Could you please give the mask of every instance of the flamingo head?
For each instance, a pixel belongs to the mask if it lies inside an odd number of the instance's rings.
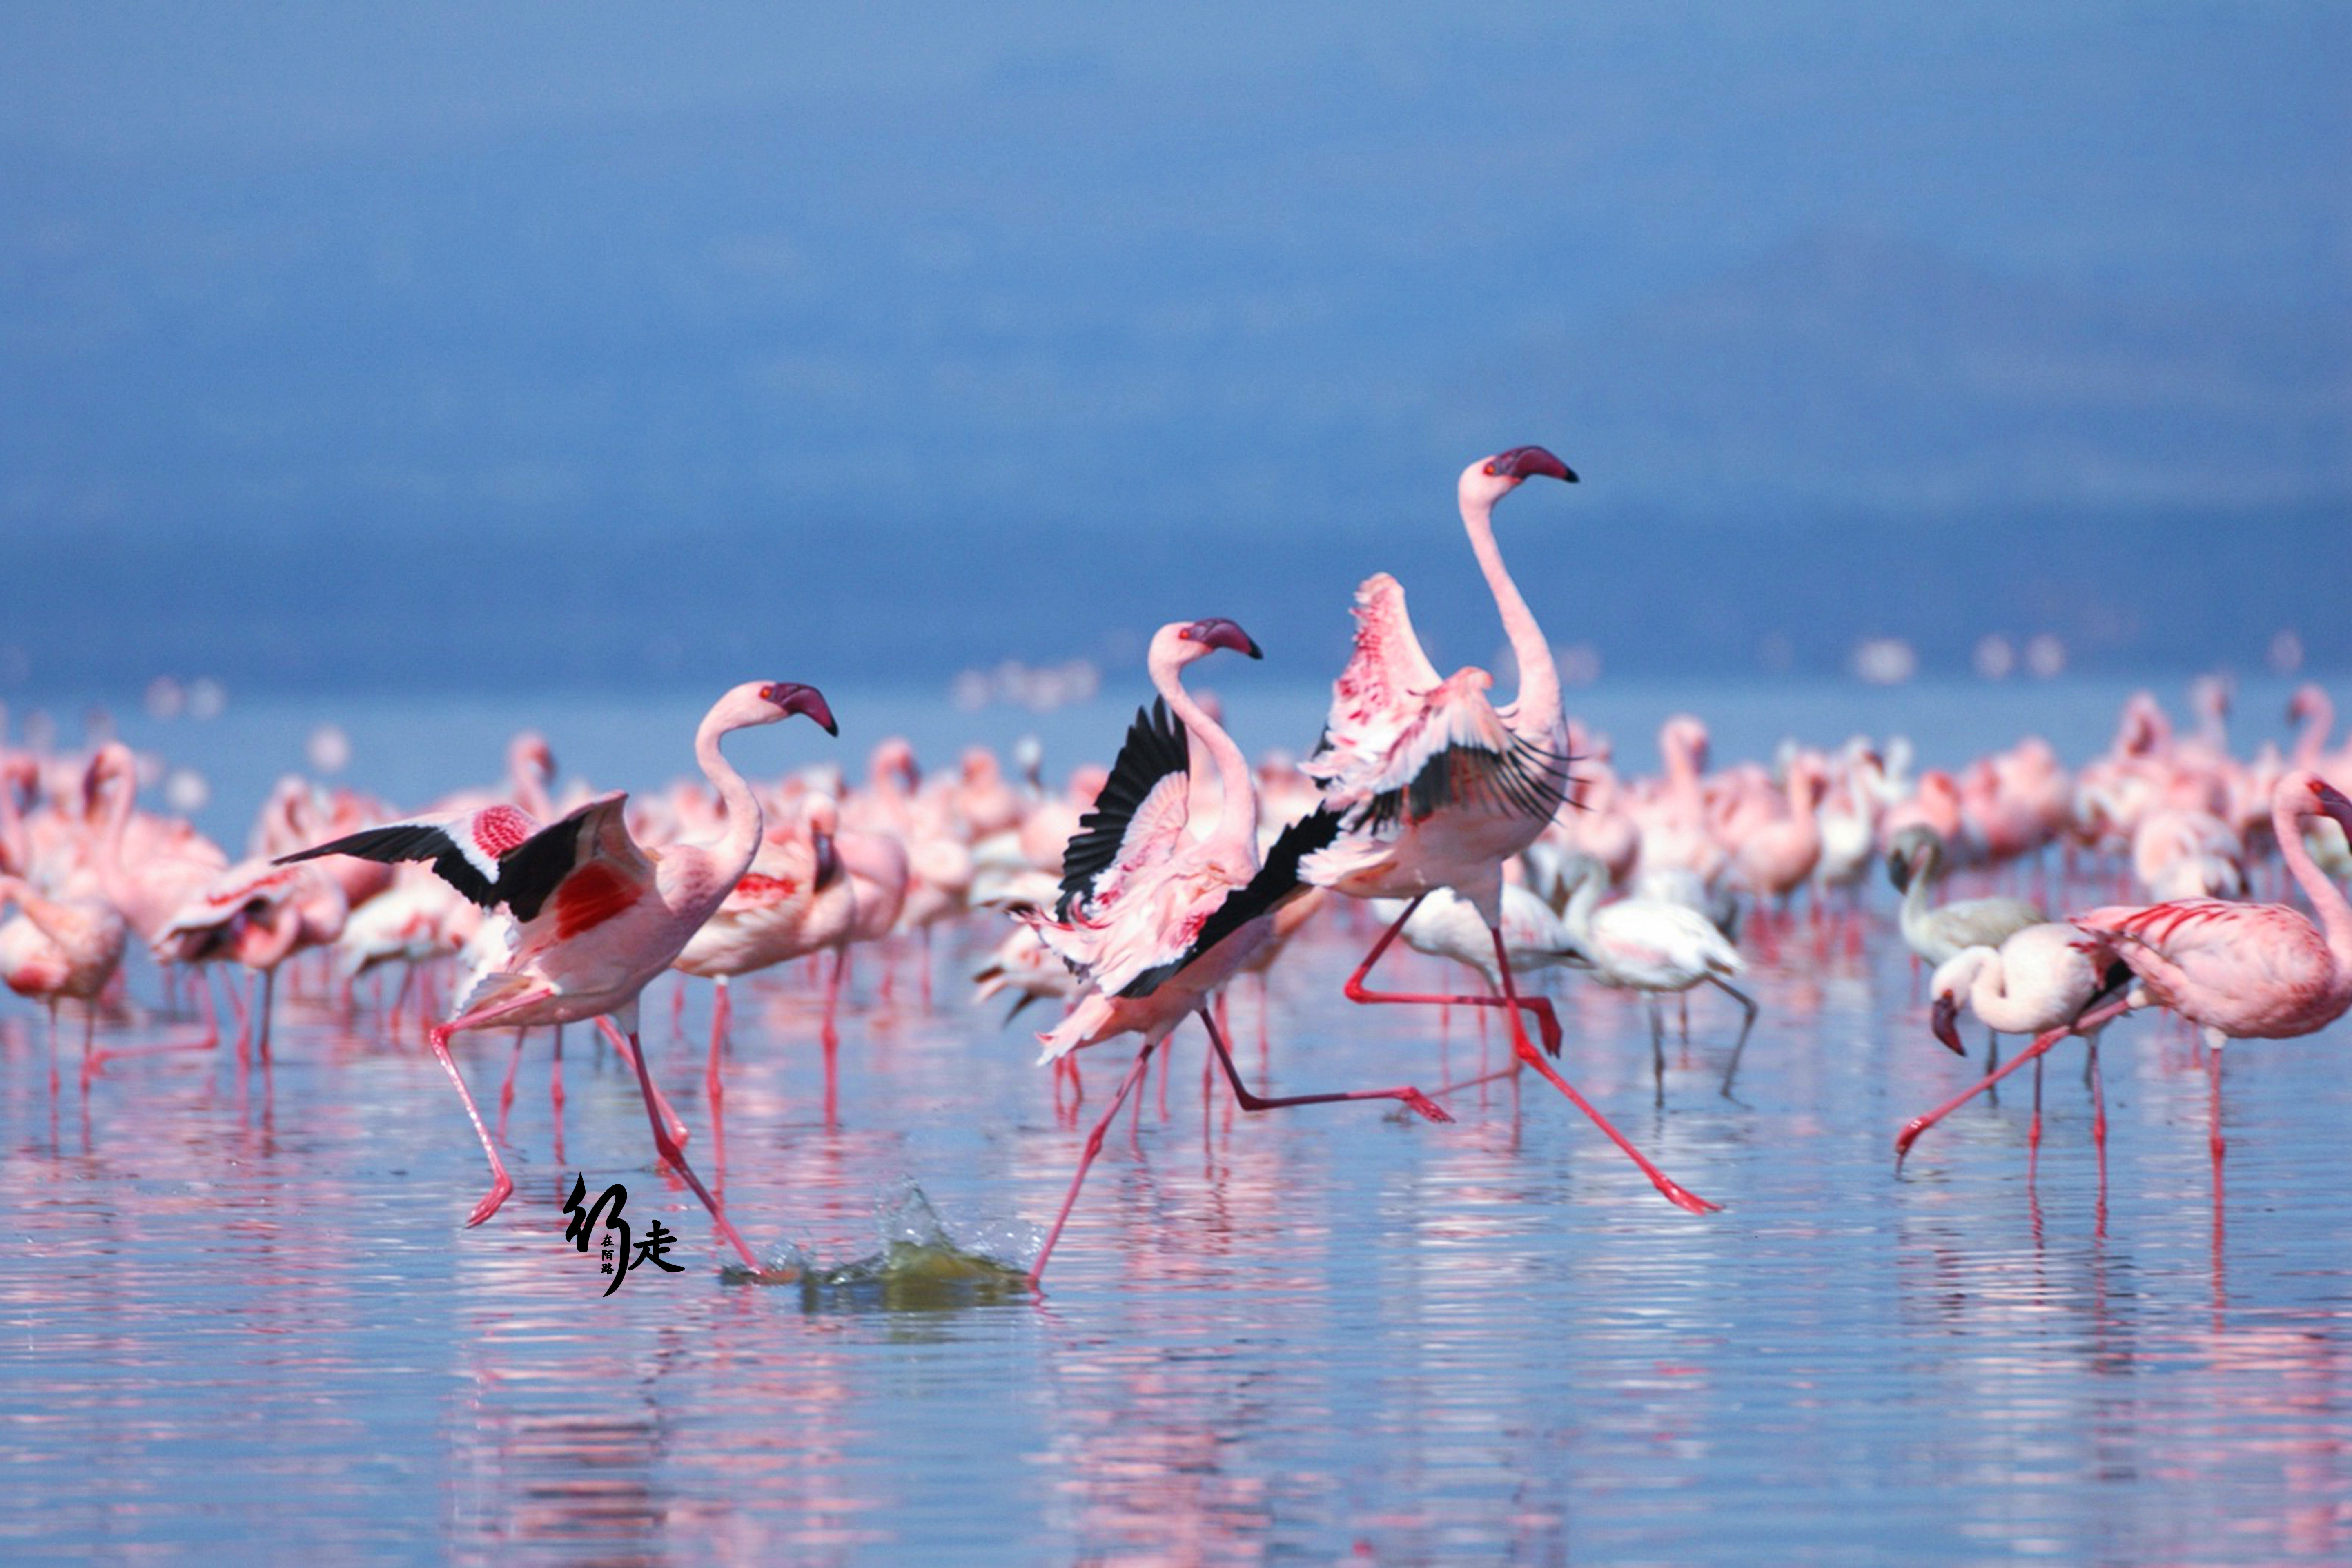
[[[2320,712],[2326,711],[2326,700],[2324,689],[2315,683],[2306,682],[2299,686],[2292,695],[2286,711],[2289,722],[2305,722]]]
[[[814,687],[791,682],[769,682],[756,687],[758,700],[772,711],[754,719],[753,722],[774,722],[794,715],[808,716],[832,735],[838,735],[837,724],[824,696]]]
[[[1965,1055],[1966,1050],[1958,1029],[1959,1000],[1956,993],[1942,989],[1934,996],[1931,1005],[1931,1027],[1935,1037],[1955,1054]]]
[[[1460,498],[1465,509],[1487,509],[1529,477],[1543,476],[1575,484],[1579,477],[1559,458],[1540,446],[1525,446],[1507,449],[1475,462],[1464,470],[1459,482]]]
[[[2326,780],[2306,770],[2288,776],[2283,783],[2283,792],[2292,796],[2299,793],[2303,797],[2297,804],[2301,813],[2314,816],[2326,816],[2333,818],[2352,837],[2352,799]]]
[[[1929,980],[1930,1023],[1933,1035],[1956,1055],[1967,1054],[1957,1026],[1964,998],[1986,964],[1994,961],[1994,951],[1982,946],[1968,948],[1938,965]]]
[[[1189,662],[1220,648],[1240,652],[1254,659],[1262,658],[1262,650],[1237,624],[1228,619],[1212,617],[1187,624],[1175,624],[1171,627],[1179,658],[1183,662]]]

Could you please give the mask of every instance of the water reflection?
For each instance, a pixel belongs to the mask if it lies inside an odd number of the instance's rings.
[[[268,1068],[226,1053],[130,1058],[52,1096],[38,1019],[0,1015],[0,1164],[16,1244],[0,1266],[1,1399],[17,1493],[47,1503],[0,1516],[0,1550],[499,1557],[1167,1562],[1297,1558],[1863,1562],[2036,1552],[2068,1560],[2340,1561],[2352,1552],[2351,1204],[2331,1165],[2351,1090],[2321,1038],[2232,1058],[2227,1190],[2204,1154],[2204,1083],[2189,1042],[2147,1023],[2110,1032],[2105,1181],[2072,1071],[2057,1072],[2031,1183],[2023,1095],[1954,1116],[1895,1178],[1891,1132],[1969,1070],[1928,1041],[1906,964],[1799,924],[1753,977],[1763,1008],[1734,1103],[1714,1093],[1737,1019],[1702,998],[1654,1101],[1644,1015],[1627,998],[1562,984],[1566,1073],[1669,1171],[1728,1205],[1713,1220],[1679,1215],[1549,1089],[1473,1090],[1443,1129],[1356,1107],[1248,1117],[1212,1083],[1190,1033],[1108,1142],[1044,1299],[998,1286],[974,1257],[1017,1260],[1061,1195],[1078,1138],[1023,1030],[920,995],[909,959],[886,1004],[869,973],[849,1009],[829,1105],[809,992],[793,974],[740,987],[728,1068],[726,1195],[755,1247],[796,1247],[834,1279],[809,1289],[730,1289],[692,1194],[649,1166],[633,1077],[582,1030],[567,1038],[562,1106],[549,1096],[550,1041],[530,1043],[504,1135],[518,1192],[491,1226],[463,1231],[478,1157],[419,1042],[317,994],[289,1009]],[[1244,1069],[1276,1091],[1475,1072],[1479,1028],[1339,1001],[1350,938],[1335,931],[1273,980],[1262,1064],[1247,993],[1235,1005]],[[679,1233],[685,1276],[634,1271],[614,1296],[562,1236],[562,1199],[580,1174]],[[689,996],[674,1032],[657,998],[648,1041],[663,1082],[705,1148],[708,1000]],[[912,1179],[936,1207],[953,1249],[893,1260],[875,1218]],[[460,1053],[478,1088],[504,1075],[508,1047],[494,1037]],[[224,1474],[273,1499],[271,1510],[216,1513]]]

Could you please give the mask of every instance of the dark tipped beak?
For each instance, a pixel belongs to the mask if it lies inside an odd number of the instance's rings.
[[[1931,1010],[1931,1028],[1936,1037],[1954,1053],[1964,1056],[1966,1052],[1958,1029],[1958,1001],[1955,995],[1941,995],[1936,998]]]
[[[1237,651],[1255,660],[1264,658],[1260,647],[1237,624],[1221,617],[1196,622],[1191,629],[1192,639],[1208,647]]]
[[[837,725],[829,705],[821,693],[814,687],[793,683],[774,683],[767,689],[766,696],[788,715],[797,714],[811,718],[831,735],[838,736]]]
[[[1906,891],[1910,877],[1910,866],[1906,857],[1899,853],[1888,854],[1886,864],[1887,872],[1890,881],[1898,892]]]
[[[1541,447],[1528,446],[1511,449],[1497,455],[1488,465],[1492,471],[1501,477],[1522,480],[1531,477],[1549,477],[1571,483],[1579,482],[1577,474],[1556,456]]]
[[[841,868],[834,840],[830,835],[817,831],[811,836],[814,859],[814,889],[826,889],[838,878]]]

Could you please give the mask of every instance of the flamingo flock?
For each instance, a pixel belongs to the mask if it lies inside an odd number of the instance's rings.
[[[2070,1035],[2087,1038],[2094,1093],[2100,1032],[2132,1011],[2166,1010],[2203,1032],[2218,1187],[2224,1047],[2317,1032],[2352,1007],[2352,912],[2336,881],[2352,869],[2352,747],[2330,747],[2333,705],[2316,685],[2296,693],[2292,751],[2232,754],[2223,683],[2200,683],[2195,731],[2179,735],[2152,696],[2127,703],[2109,750],[2070,772],[2036,739],[1953,770],[1914,770],[1900,744],[1803,749],[1710,773],[1707,727],[1687,713],[1661,721],[1657,778],[1621,774],[1609,743],[1568,719],[1549,642],[1496,543],[1496,506],[1533,479],[1574,484],[1576,473],[1542,447],[1514,447],[1468,465],[1456,482],[1457,512],[1517,668],[1508,703],[1480,668],[1442,674],[1423,652],[1397,579],[1376,573],[1356,593],[1354,646],[1304,763],[1251,762],[1183,672],[1213,654],[1265,655],[1240,626],[1217,616],[1170,623],[1151,638],[1144,673],[1151,692],[1108,768],[1085,763],[1053,788],[1033,748],[1008,770],[982,748],[929,778],[905,740],[882,739],[856,787],[835,756],[761,785],[720,752],[723,735],[801,716],[836,736],[833,707],[809,685],[753,680],[720,696],[692,738],[700,776],[635,796],[562,788],[545,739],[517,736],[505,780],[406,808],[290,779],[261,806],[244,859],[138,802],[141,759],[113,742],[83,754],[0,746],[0,982],[46,1008],[54,1095],[61,1007],[80,1013],[84,1095],[118,1057],[221,1047],[215,975],[227,970],[237,1052],[268,1065],[278,980],[312,953],[348,997],[360,976],[397,972],[386,1034],[412,1005],[485,1152],[492,1181],[465,1224],[490,1220],[514,1184],[450,1046],[457,1035],[596,1021],[634,1068],[658,1159],[690,1186],[746,1270],[763,1266],[687,1158],[688,1127],[656,1086],[640,1016],[643,994],[670,971],[716,986],[703,1088],[720,1160],[732,984],[809,968],[820,988],[829,1121],[841,1009],[856,1005],[852,953],[874,953],[886,996],[911,958],[928,1007],[940,938],[985,947],[974,999],[1059,1010],[1038,1038],[1059,1101],[1087,1052],[1131,1039],[1134,1053],[1078,1146],[1067,1188],[1027,1271],[1041,1279],[1111,1126],[1178,1029],[1195,1020],[1234,1103],[1248,1112],[1382,1100],[1445,1124],[1471,1088],[1533,1073],[1572,1103],[1671,1204],[1697,1215],[1719,1206],[1672,1179],[1564,1075],[1557,985],[1641,992],[1649,1011],[1654,1100],[1667,1096],[1664,998],[1723,997],[1741,1013],[1717,1089],[1728,1098],[1760,1008],[1737,981],[1795,945],[1874,940],[1862,889],[1878,862],[1903,895],[1893,932],[1929,977],[1922,1035],[1960,1050],[1960,1016],[2033,1042],[1901,1130],[1897,1161],[1937,1121],[2023,1067],[2041,1058]],[[1454,1082],[1272,1095],[1252,1088],[1233,1056],[1224,997],[1246,975],[1259,987],[1263,1059],[1267,973],[1311,961],[1294,939],[1317,924],[1372,933],[1339,990],[1351,1003],[1470,1008],[1507,1034],[1508,1066]],[[205,1018],[201,1039],[101,1045],[129,1028],[125,955],[142,951],[160,967],[171,1007]],[[1373,990],[1375,966],[1402,947],[1461,977],[1454,984]],[[2004,896],[1939,897],[1951,871],[2011,885]],[[2302,902],[2244,900],[2262,885]]]

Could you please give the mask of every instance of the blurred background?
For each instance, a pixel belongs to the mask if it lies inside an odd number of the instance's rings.
[[[1248,625],[1283,674],[1325,681],[1346,656],[1351,587],[1375,569],[1399,574],[1440,662],[1490,659],[1501,637],[1453,507],[1463,463],[1522,441],[1552,447],[1585,480],[1499,513],[1505,555],[1576,674],[1811,677],[2250,670],[2352,667],[2352,8],[2340,4],[1723,5],[36,5],[0,7],[0,695],[135,693],[159,674],[250,689],[491,690],[725,684],[752,675],[944,689],[961,670],[1132,660],[1160,621],[1217,613]]]

